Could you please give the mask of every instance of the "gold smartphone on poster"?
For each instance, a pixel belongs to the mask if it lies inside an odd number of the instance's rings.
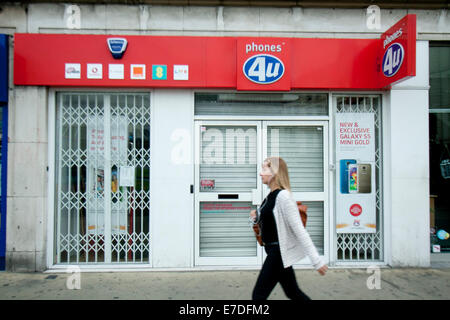
[[[371,164],[366,164],[362,163],[364,164],[358,164],[358,171],[357,169],[359,182],[358,183],[358,193],[371,193]]]

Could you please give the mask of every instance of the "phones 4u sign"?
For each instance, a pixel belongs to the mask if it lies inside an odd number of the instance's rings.
[[[408,14],[389,29],[381,35],[381,46],[379,58],[380,76],[380,87],[388,87],[391,85],[407,79],[416,75],[416,16],[413,14]]]
[[[290,62],[290,39],[284,38],[237,38],[237,68],[236,72],[237,78],[237,90],[278,90],[282,91],[291,89],[291,84],[290,71],[291,67]]]

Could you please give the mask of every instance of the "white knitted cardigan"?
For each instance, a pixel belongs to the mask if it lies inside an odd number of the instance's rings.
[[[276,223],[281,255],[284,267],[287,268],[307,256],[309,257],[313,265],[316,270],[323,266],[324,264],[308,233],[302,223],[296,202],[293,198],[291,193],[287,190],[283,190],[278,193],[273,211]]]

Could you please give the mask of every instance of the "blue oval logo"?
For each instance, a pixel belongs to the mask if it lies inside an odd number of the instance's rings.
[[[397,43],[392,43],[385,52],[383,58],[382,66],[383,74],[387,77],[391,77],[395,75],[399,70],[401,66],[404,59],[404,50],[401,44]]]
[[[247,59],[243,66],[243,72],[246,77],[251,81],[260,84],[268,84],[273,83],[279,80],[283,75],[285,70],[284,65],[280,59],[274,56],[267,54],[258,54],[260,55],[255,55]]]

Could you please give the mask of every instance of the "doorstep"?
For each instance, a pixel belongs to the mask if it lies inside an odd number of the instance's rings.
[[[432,268],[450,268],[450,252],[446,252],[444,253],[431,253],[430,256],[430,264]]]

